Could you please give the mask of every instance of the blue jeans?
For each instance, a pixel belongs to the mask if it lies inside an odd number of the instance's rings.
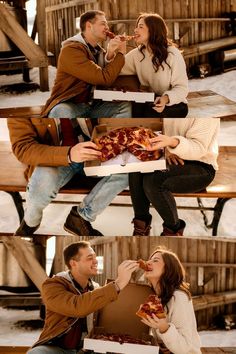
[[[78,118],[90,118],[94,119],[101,118],[125,118],[132,117],[132,108],[130,102],[106,102],[98,100],[94,100],[92,104],[84,103],[77,104],[70,102],[63,102],[53,107],[48,116],[48,117],[53,118],[71,118],[69,119]]]
[[[69,182],[76,173],[83,174],[83,163],[74,163],[69,166],[51,167],[45,167],[37,166],[32,175],[27,186],[26,201],[25,222],[31,227],[39,225],[41,221],[45,207],[56,197],[59,191],[65,184]],[[117,194],[118,194],[128,186],[128,174],[117,174],[104,177],[92,190],[84,199],[82,203],[78,206],[78,213],[86,220],[90,222],[94,221],[99,214],[107,207]],[[92,105],[82,103],[78,105],[68,102],[61,103],[54,107],[50,112],[49,117],[54,118],[68,118],[72,119],[78,117],[89,117],[93,118],[106,117],[131,117],[131,105],[126,102],[108,102],[94,101]]]
[[[27,187],[26,200],[25,222],[32,227],[40,224],[42,217],[44,208],[57,196],[59,189],[65,185],[76,173],[83,174],[83,164],[79,163],[74,163],[70,166],[52,167],[45,167],[37,166],[34,171],[30,179]],[[90,222],[94,221],[97,215],[101,213],[110,203],[114,198],[118,194],[128,186],[128,174],[115,174],[105,177],[99,181],[78,207],[78,213],[86,220]]]
[[[59,347],[46,345],[41,345],[33,348],[28,351],[27,354],[77,354],[78,351],[74,349],[63,349]]]

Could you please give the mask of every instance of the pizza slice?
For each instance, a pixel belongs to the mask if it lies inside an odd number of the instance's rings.
[[[147,316],[153,317],[152,316],[152,314],[156,315],[159,318],[165,318],[166,316],[166,314],[161,303],[161,301],[158,297],[157,295],[149,295],[149,296],[145,302],[146,303],[141,304],[139,309],[136,313],[136,315],[142,318],[147,318]]]
[[[120,35],[121,42],[122,41],[128,41],[133,39],[136,37],[133,35]],[[110,31],[106,31],[106,35],[111,39],[115,38],[116,34],[114,34],[114,33]]]
[[[141,259],[140,259],[136,262],[138,262],[140,268],[145,271],[150,271],[150,270],[149,266],[147,262]]]
[[[138,158],[139,160],[144,161],[150,161],[159,159],[162,155],[162,150],[150,151],[146,150],[146,149],[149,145],[149,139],[153,138],[157,136],[151,129],[141,127],[137,129],[134,129],[131,133],[130,131],[130,136],[128,140],[128,151]]]

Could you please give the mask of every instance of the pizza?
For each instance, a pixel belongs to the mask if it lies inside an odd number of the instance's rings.
[[[146,271],[146,272],[150,270],[149,266],[147,262],[141,259],[140,259],[136,262],[138,262],[139,266],[142,270]]]
[[[166,316],[166,314],[161,303],[161,301],[157,295],[149,295],[149,296],[145,302],[146,303],[141,304],[139,309],[136,313],[136,315],[142,318],[147,318],[147,316],[153,317],[152,316],[152,314],[156,315],[159,318],[165,318]]]
[[[128,151],[142,161],[150,161],[159,159],[162,155],[162,150],[152,151],[145,150],[149,144],[149,139],[156,137],[157,135],[150,129],[142,127],[124,127],[109,131],[108,133],[103,135],[99,138],[95,139],[95,143],[102,154],[100,160],[103,162],[115,157],[120,154],[126,150]]]
[[[147,345],[151,345],[151,342],[149,341],[144,340],[132,337],[132,336],[125,334],[116,334],[112,333],[110,334],[104,333],[106,334],[95,334],[91,337],[94,339],[98,339],[101,340],[119,342],[120,344],[127,343],[138,344]]]
[[[128,41],[133,39],[135,38],[134,34],[133,36],[127,35],[119,35],[122,42],[123,41]],[[114,33],[110,31],[106,31],[106,35],[111,39],[115,38],[116,34],[114,34]]]

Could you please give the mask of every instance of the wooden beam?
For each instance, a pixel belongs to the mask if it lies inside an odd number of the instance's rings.
[[[81,1],[76,0],[73,0],[69,1],[65,2],[67,3],[63,3],[56,5],[51,6],[47,6],[45,9],[46,12],[50,12],[60,10],[67,8],[89,4],[97,3],[97,0],[79,0]]]
[[[235,45],[236,41],[236,36],[231,36],[233,37],[222,38],[214,40],[195,44],[185,48],[181,48],[182,51],[183,49],[183,54],[184,58],[190,58],[196,56],[202,55],[213,51],[219,49],[224,48],[231,45]]]
[[[29,243],[21,238],[16,236],[1,236],[0,239],[14,256],[22,269],[28,276],[41,292],[42,284],[48,277],[45,271],[33,254],[32,251],[29,247]]]
[[[214,307],[235,303],[236,301],[236,290],[232,290],[234,291],[230,291],[219,293],[208,294],[196,296],[193,297],[193,302],[194,310],[197,311],[209,308]]]
[[[26,32],[14,17],[8,10],[4,4],[0,3],[0,28],[16,45],[24,54],[29,61],[29,66],[44,67],[48,67],[48,60],[47,56],[39,46],[35,44],[33,40],[30,38]]]
[[[204,17],[206,18],[185,18],[169,19],[165,19],[165,22],[170,23],[183,23],[188,22],[186,23],[193,22],[191,23],[202,22],[228,22],[231,20],[228,18],[208,18]],[[136,23],[136,20],[138,19],[122,19],[118,20],[110,20],[108,21],[109,25],[113,25],[122,23],[131,24]],[[59,6],[61,5],[56,5]]]

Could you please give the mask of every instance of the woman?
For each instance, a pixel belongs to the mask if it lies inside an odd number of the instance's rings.
[[[129,175],[130,192],[135,215],[133,220],[134,226],[134,235],[149,236],[151,226],[151,216],[149,212],[150,204],[154,207],[164,221],[162,236],[182,236],[185,226],[185,222],[178,217],[176,204],[172,193],[194,193],[205,189],[212,181],[218,168],[217,162],[218,150],[217,138],[220,126],[220,119],[216,118],[186,118],[182,119],[174,118],[165,118],[163,122],[164,135],[160,134],[155,138],[150,140],[150,145],[148,150],[154,150],[166,148],[166,158],[169,165],[167,170],[158,170],[151,173],[133,173]]]
[[[141,85],[147,87],[150,91],[155,92],[156,97],[154,103],[134,103],[133,108],[133,117],[184,117],[188,114],[187,102],[186,98],[188,93],[188,81],[185,62],[180,52],[167,37],[168,32],[167,27],[162,17],[157,14],[141,14],[137,20],[135,31],[135,41],[139,48],[131,50],[125,57],[125,64],[121,71],[121,75],[137,75]]]
[[[149,259],[148,264],[150,271],[145,272],[145,276],[160,299],[167,316],[166,318],[159,319],[154,315],[141,321],[153,329],[153,334],[157,339],[161,349],[163,345],[174,354],[201,354],[200,345],[200,339],[197,332],[196,321],[188,285],[185,281],[185,271],[181,263],[176,254],[160,246],[152,254]]]

